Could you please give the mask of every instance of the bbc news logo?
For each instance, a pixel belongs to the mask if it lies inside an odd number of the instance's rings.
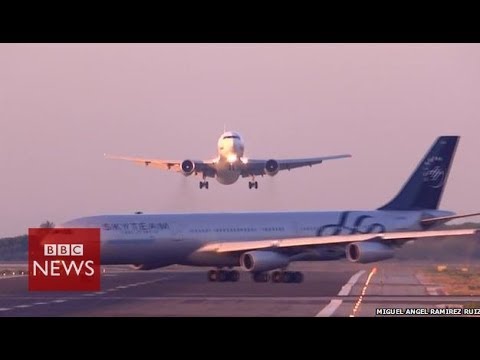
[[[50,260],[52,261],[45,260],[44,265],[36,261],[33,261],[33,276],[37,276],[38,271],[42,273],[46,276],[61,276],[62,268],[68,277],[73,270],[79,277],[84,270],[86,276],[93,276],[95,273],[93,260],[81,260],[79,263],[72,260],[68,263],[64,260]],[[69,256],[84,256],[83,244],[44,244],[44,256],[64,257]]]
[[[44,244],[44,256],[57,256],[83,256],[83,244]]]
[[[29,271],[28,286],[30,291],[100,291],[100,228],[68,228],[58,229],[30,228],[29,233],[28,245],[29,249]]]

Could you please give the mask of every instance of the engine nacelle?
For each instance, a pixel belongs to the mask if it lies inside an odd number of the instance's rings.
[[[272,159],[269,159],[265,164],[265,171],[267,175],[272,176],[276,175],[279,171],[279,165],[277,161]]]
[[[189,160],[184,160],[181,164],[181,168],[182,172],[185,176],[189,176],[190,175],[194,172],[195,168],[195,164],[193,161]]]
[[[267,251],[252,251],[242,254],[240,260],[240,264],[242,268],[248,271],[255,272],[261,272],[286,267],[289,263],[289,258],[286,256],[275,252]]]
[[[349,261],[359,263],[366,263],[378,261],[388,259],[394,257],[394,251],[392,247],[378,242],[356,242],[348,245],[346,249],[346,256]]]

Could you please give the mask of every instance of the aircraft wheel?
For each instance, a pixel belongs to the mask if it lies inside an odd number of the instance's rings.
[[[218,281],[222,282],[226,281],[228,276],[228,272],[224,270],[219,270],[218,273]]]
[[[280,271],[274,271],[271,278],[273,283],[278,283],[282,282],[282,272]]]
[[[254,281],[257,282],[268,282],[270,278],[270,277],[269,273],[265,272],[266,273],[254,273],[252,276]]]
[[[240,275],[239,271],[234,270],[229,272],[229,276],[228,276],[230,281],[233,282],[237,282],[239,280],[240,276]]]
[[[302,283],[304,279],[304,276],[302,272],[300,272],[296,271],[298,272],[293,272],[293,279],[294,281],[292,282],[298,283]]]
[[[292,282],[293,278],[292,273],[288,271],[284,271],[286,272],[283,272],[282,277],[282,282],[287,283],[288,283]]]
[[[209,282],[213,282],[217,281],[218,276],[217,275],[217,271],[215,270],[209,270],[207,274]]]

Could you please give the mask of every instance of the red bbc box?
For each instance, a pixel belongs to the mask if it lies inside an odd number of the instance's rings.
[[[28,238],[29,273],[28,284],[29,291],[100,291],[100,228],[30,228]]]

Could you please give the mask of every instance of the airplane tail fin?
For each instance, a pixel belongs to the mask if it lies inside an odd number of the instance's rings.
[[[459,139],[459,136],[441,136],[435,142],[409,179],[398,194],[389,202],[377,210],[410,210],[437,209],[446,183]]]

